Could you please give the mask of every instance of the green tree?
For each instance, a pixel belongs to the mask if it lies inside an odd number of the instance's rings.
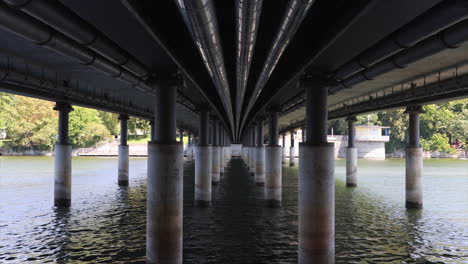
[[[437,105],[436,104],[428,105],[423,106],[424,113],[420,115],[421,121],[421,137],[426,139],[430,138],[437,133],[445,134],[446,135],[450,135],[449,127],[455,116],[454,112],[449,109],[449,104],[445,103]]]
[[[150,122],[146,120],[135,117],[130,117],[128,121],[128,126],[129,134],[136,134],[138,130],[142,131],[144,135],[148,135],[150,131]]]
[[[438,151],[450,153],[454,153],[456,151],[450,146],[449,142],[449,138],[445,134],[435,133],[430,138],[426,139],[421,139],[421,146],[422,144],[424,150],[429,151]]]
[[[450,122],[448,130],[449,130],[454,139],[458,139],[461,143],[465,144],[464,148],[466,148],[466,144],[468,140],[468,108],[465,108],[460,112],[455,115],[454,119]]]
[[[103,123],[101,119],[97,110],[87,108],[79,107],[74,107],[74,111],[70,112],[70,120],[69,127],[70,143],[77,147],[88,147],[92,146],[101,141],[110,139],[110,135],[109,131]]]
[[[379,120],[383,126],[389,126],[391,131],[390,134],[390,140],[386,144],[386,152],[390,153],[403,148],[406,146],[407,139],[407,135],[406,130],[407,130],[408,118],[407,114],[405,114],[403,109],[385,111],[378,113]]]
[[[112,136],[113,135],[117,135],[120,133],[119,124],[118,115],[114,113],[102,111],[98,111],[100,117],[103,123],[106,127]]]
[[[329,132],[333,127],[333,133],[336,135],[343,135],[347,134],[347,122],[343,119],[336,119],[328,122],[328,128]]]
[[[12,118],[11,114],[9,113],[15,100],[15,96],[11,94],[5,93],[0,93],[0,110],[1,108],[0,115],[0,129],[4,129],[11,124],[14,120]]]
[[[381,123],[379,120],[378,114],[376,113],[369,113],[371,114],[362,115],[355,117],[357,118],[356,125],[381,125]]]
[[[7,137],[12,140],[11,145],[15,149],[24,149],[51,150],[56,140],[57,118],[57,113],[53,109],[54,103],[27,97],[16,96],[12,102],[8,105],[7,112],[9,116],[7,120],[14,120],[14,122],[7,122]]]

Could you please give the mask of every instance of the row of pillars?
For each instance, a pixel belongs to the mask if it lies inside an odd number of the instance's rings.
[[[71,203],[71,167],[72,147],[69,141],[69,135],[68,131],[69,123],[69,113],[74,110],[69,103],[62,102],[58,102],[53,109],[59,111],[58,134],[58,140],[55,146],[55,167],[54,204],[57,206],[69,206]],[[127,124],[130,116],[121,113],[118,118],[120,122],[120,143],[118,147],[118,186],[128,186],[129,182],[129,145],[127,144],[128,136],[128,128]],[[188,160],[191,160],[192,154],[191,136],[189,132],[188,136],[189,142],[187,146],[187,156]],[[154,142],[154,122],[151,122],[151,136],[150,140]],[[183,142],[183,129],[180,129],[180,142]]]
[[[148,144],[147,220],[147,240],[146,253],[147,263],[182,263],[183,153],[182,142],[176,142],[176,122],[175,109],[177,85],[169,83],[165,85],[156,86],[155,119],[153,123],[158,124],[153,131],[152,139]],[[313,86],[313,82],[306,82],[306,129],[308,133],[299,148],[299,263],[334,263],[335,244],[334,145],[327,142],[327,89]],[[258,120],[256,127],[251,128],[244,140],[243,156],[255,177],[255,182],[265,187],[265,198],[269,205],[281,206],[281,172],[282,150],[278,143],[278,111],[272,110],[269,115],[269,138],[267,147],[263,143],[263,135],[264,119]],[[211,186],[218,183],[221,172],[221,160],[226,161],[230,155],[227,147],[220,147],[221,142],[228,140],[219,121],[214,120],[209,132],[209,110],[200,110],[200,120],[199,141],[195,149],[195,196],[196,204],[205,206],[211,204]],[[56,147],[55,166],[55,205],[69,205],[71,193],[71,147],[68,140],[68,115],[72,108],[69,104],[58,103],[55,109],[59,111],[59,139]],[[407,110],[410,115],[410,141],[407,149],[406,178],[406,207],[422,207],[422,150],[419,144],[419,119],[420,107],[414,107]],[[350,138],[348,143],[349,165],[347,160],[347,180],[350,186],[356,186],[356,164],[357,154],[354,142],[354,119],[349,119],[350,127]],[[128,184],[128,164],[119,159],[119,183]],[[124,156],[128,156],[127,135],[122,133],[119,151]],[[126,122],[121,122],[121,130],[126,130]],[[126,117],[121,115],[121,121],[126,121]]]
[[[255,184],[259,186],[264,186],[264,196],[267,205],[274,207],[281,206],[282,200],[282,147],[278,143],[278,110],[275,108],[271,108],[268,115],[269,133],[268,143],[265,147],[263,138],[264,130],[264,126],[265,118],[261,117],[258,118],[255,125],[248,129],[246,136],[243,141],[242,154],[250,174],[254,175]]]
[[[200,109],[199,142],[195,149],[195,204],[198,206],[210,206],[212,201],[212,185],[219,185],[221,177],[225,172],[225,169],[231,156],[230,149],[230,143],[222,124],[215,118],[213,118],[211,127],[210,122],[209,109]]]
[[[307,93],[306,106],[306,126],[302,131],[302,141],[299,145],[299,263],[334,263],[335,253],[335,227],[334,144],[327,142],[327,122],[328,118],[327,99],[327,90],[323,88],[318,88],[306,82],[305,88]],[[286,163],[285,146],[285,134],[283,134],[283,148],[274,145],[278,142],[277,113],[271,112],[269,120],[269,133],[268,146],[263,147],[263,119],[258,119],[256,124],[248,129],[243,145],[242,155],[251,173],[255,173],[255,181],[261,185],[265,179],[265,197],[268,203],[277,206],[281,205],[281,163]],[[406,208],[422,208],[422,182],[423,154],[419,141],[419,115],[422,111],[421,106],[410,106],[406,111],[409,115],[409,142],[406,151]],[[347,118],[348,126],[348,141],[346,161],[346,187],[357,187],[357,148],[355,142],[355,117],[351,116]],[[290,166],[294,166],[294,137],[295,131],[291,131]],[[262,170],[265,163],[265,171]]]

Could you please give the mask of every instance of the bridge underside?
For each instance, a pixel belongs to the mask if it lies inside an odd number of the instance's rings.
[[[159,85],[166,85],[169,80],[177,82],[177,125],[198,134],[199,109],[209,105],[212,114],[219,119],[233,141],[240,141],[251,123],[259,116],[265,116],[270,108],[280,109],[279,130],[284,131],[305,125],[305,96],[302,79],[315,79],[318,86],[328,86],[329,118],[338,118],[391,108],[467,97],[468,51],[468,8],[465,1],[433,0],[407,1],[329,1],[325,0],[309,1],[251,1],[247,3],[232,1],[196,1],[104,0],[98,1],[84,0],[38,1],[2,0],[0,6],[0,90],[55,101],[59,101],[152,119],[154,115],[154,88]]]

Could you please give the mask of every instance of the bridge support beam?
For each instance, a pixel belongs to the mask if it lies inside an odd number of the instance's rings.
[[[355,126],[356,116],[351,116],[346,119],[348,123],[348,145],[346,151],[346,187],[357,187],[357,149],[355,145]]]
[[[200,112],[199,137],[199,141],[198,145],[195,150],[195,206],[210,206],[212,199],[212,153],[212,148],[209,144],[209,137],[208,133],[209,125],[209,109],[201,109]]]
[[[291,138],[290,139],[290,156],[289,163],[290,167],[294,167],[295,165],[295,155],[294,138],[296,133],[293,129],[290,133]]]
[[[409,114],[409,141],[406,150],[406,199],[406,208],[423,208],[423,178],[422,174],[423,168],[423,150],[419,142],[420,136],[420,120],[419,116],[423,111],[421,106],[412,106],[407,108],[405,112]]]
[[[212,184],[215,185],[219,184],[220,180],[220,151],[218,139],[219,127],[218,123],[219,121],[214,119],[212,127],[213,127],[212,132]]]
[[[71,202],[71,185],[72,155],[72,147],[69,141],[69,113],[74,110],[69,103],[57,102],[55,108],[53,109],[59,111],[58,130],[58,141],[55,147],[55,154],[54,161],[55,165],[54,188],[54,206],[70,206]]]
[[[327,117],[328,113],[327,102],[327,89],[319,86],[317,87],[307,81],[305,85],[306,93],[306,124],[307,132],[306,142],[300,144],[299,165],[299,263],[303,264],[308,263],[334,263],[335,247],[334,236],[335,238],[334,185],[334,145],[327,142]]]
[[[278,109],[271,109],[269,113],[269,135],[268,146],[265,147],[265,159],[266,163],[265,170],[265,198],[267,206],[276,207],[281,206],[282,198],[282,166],[281,162],[282,156],[282,152],[283,148],[277,144],[278,140]]]
[[[255,179],[256,185],[262,186],[265,182],[265,150],[263,142],[264,122],[263,117],[259,118],[258,118],[256,130],[257,130],[256,134],[257,138],[257,145],[255,149]]]
[[[155,117],[155,121],[157,125],[155,132],[155,140],[148,144],[148,172],[147,195],[147,224],[146,261],[148,264],[163,263],[182,263],[182,226],[183,216],[182,212],[183,200],[183,194],[182,190],[183,182],[183,150],[182,143],[176,141],[176,108],[175,110],[177,85],[176,83],[165,83],[156,86]]]
[[[129,186],[129,147],[127,143],[127,122],[130,116],[123,114],[119,115],[120,125],[120,144],[118,148],[118,186]]]

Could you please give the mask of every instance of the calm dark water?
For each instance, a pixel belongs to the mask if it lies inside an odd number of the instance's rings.
[[[28,158],[0,157],[0,263],[144,263],[145,248],[146,194],[146,159],[131,159],[130,166],[131,180],[129,188],[119,188],[116,184],[117,160],[113,158],[74,158],[73,163],[72,208],[59,210],[53,207],[53,158]],[[468,263],[468,161],[454,160],[425,160],[425,206],[423,210],[408,211],[404,207],[404,160],[367,161],[359,159],[359,188],[347,189],[344,185],[344,160],[336,161],[336,229],[337,263]],[[193,208],[193,163],[186,162],[184,174],[184,263],[297,263],[297,168],[283,167],[283,208],[267,208],[262,204],[263,189],[254,185],[253,177],[248,175],[240,160],[233,160],[220,185],[213,189],[213,206],[209,208]]]

